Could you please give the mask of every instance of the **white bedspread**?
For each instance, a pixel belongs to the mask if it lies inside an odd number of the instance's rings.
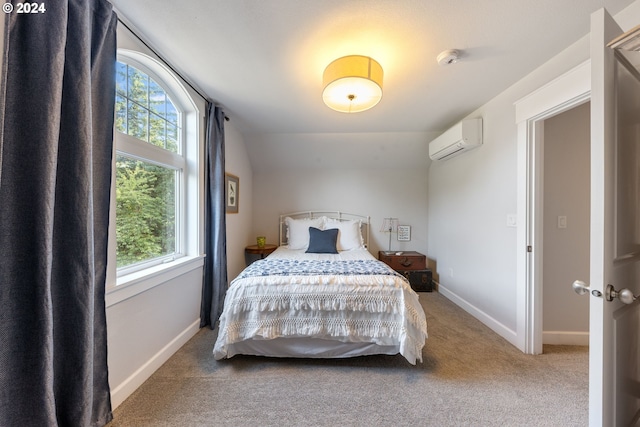
[[[227,352],[230,345],[247,340],[268,340],[278,338],[294,338],[307,337],[349,343],[374,343],[381,346],[396,346],[399,352],[412,364],[422,360],[422,351],[427,335],[426,318],[416,294],[404,278],[377,260],[366,250],[345,251],[338,254],[306,254],[302,251],[293,251],[283,248],[279,248],[264,260],[257,261],[230,284],[225,300],[224,311],[221,316],[218,337],[213,351],[216,359],[233,356]],[[339,269],[328,268],[320,274],[297,273],[297,260],[323,270],[328,260],[337,260]],[[360,269],[349,267],[344,272],[346,264],[362,266],[374,266],[380,274],[371,274]],[[262,267],[270,271],[270,275],[260,275],[256,267]],[[290,269],[293,273],[285,275]]]

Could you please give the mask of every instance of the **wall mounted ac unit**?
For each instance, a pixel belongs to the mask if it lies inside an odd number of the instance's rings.
[[[482,145],[483,141],[482,136],[482,118],[474,119],[463,120],[429,143],[429,155],[432,160],[445,160]]]

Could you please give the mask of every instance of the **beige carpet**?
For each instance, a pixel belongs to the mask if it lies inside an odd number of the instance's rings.
[[[545,346],[543,356],[525,355],[445,298],[435,292],[419,294],[427,315],[429,337],[423,352],[424,362],[412,367],[402,356],[372,356],[338,360],[282,359],[242,356],[222,361],[215,361],[211,353],[216,332],[204,328],[117,409],[110,427],[127,426],[582,426],[588,425],[588,351],[587,347]]]

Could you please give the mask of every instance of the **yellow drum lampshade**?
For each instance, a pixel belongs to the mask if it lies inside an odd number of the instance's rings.
[[[323,75],[323,99],[326,105],[336,111],[350,113],[365,111],[376,105],[382,97],[383,70],[379,63],[370,57],[354,55],[339,58],[329,64],[326,68]]]

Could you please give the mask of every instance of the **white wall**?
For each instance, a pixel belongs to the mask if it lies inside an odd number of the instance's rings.
[[[202,278],[202,264],[195,262],[176,270],[161,279],[157,285],[138,293],[132,293],[126,288],[112,290],[107,293],[107,322],[109,379],[114,409],[123,401],[176,351],[197,332],[199,327]],[[228,253],[230,277],[245,263],[242,250],[247,240],[247,234],[251,228],[252,208],[252,179],[250,166],[243,139],[230,122],[225,122],[227,171],[240,177],[240,214],[227,215],[227,231],[229,236]],[[118,47],[145,53],[154,57],[139,40],[120,25],[118,31]],[[204,115],[206,111],[205,101],[185,84],[200,112],[199,135],[203,141],[205,125]],[[201,243],[200,254],[204,251]]]
[[[233,124],[233,116],[225,124],[225,166],[226,172],[239,177],[238,214],[227,214],[226,218],[227,224],[227,257],[228,277],[229,281],[236,277],[245,266],[244,248],[248,245],[256,243],[255,236],[252,232],[252,221],[254,217],[253,188],[253,173],[242,135],[236,129]]]
[[[585,36],[467,117],[484,117],[484,146],[444,162],[434,162],[430,167],[428,181],[429,186],[428,239],[429,255],[436,260],[441,293],[454,301],[517,346],[516,252],[525,248],[516,248],[516,228],[506,227],[507,214],[516,213],[516,145],[517,137],[513,103],[585,61],[589,58],[589,41]],[[623,28],[628,29],[640,23],[640,2],[636,1],[615,17]]]
[[[392,250],[414,250],[427,254],[427,248],[427,167],[400,169],[357,169],[343,168],[327,170],[278,170],[267,173],[254,173],[254,205],[255,211],[253,235],[265,235],[270,243],[278,243],[278,217],[283,213],[307,210],[339,210],[344,212],[371,216],[370,245],[370,252],[377,256],[377,251],[388,249],[388,234],[379,231],[384,217],[398,217],[400,224],[411,225],[411,242],[398,242],[395,233],[392,237]]]
[[[512,100],[497,98],[471,117],[483,117],[483,146],[446,161],[434,162],[429,169],[429,256],[435,260],[440,292],[462,305],[471,305],[467,309],[480,311],[497,323],[494,327],[516,330],[515,307],[516,290],[514,284],[516,266],[515,247],[516,229],[507,227],[507,214],[516,214],[516,165],[515,124]]]
[[[109,379],[114,409],[121,403],[190,338],[197,332],[199,325],[200,303],[202,276],[202,269],[198,267],[176,277],[135,296],[107,306],[108,357]]]
[[[543,304],[543,342],[550,344],[574,344],[579,332],[585,333],[589,331],[589,298],[577,298],[570,285],[576,279],[587,281],[589,277],[590,191],[590,104],[587,103],[544,121],[544,167]],[[558,228],[558,216],[566,216],[567,220],[566,228]]]
[[[253,134],[245,136],[254,174],[254,217],[251,241],[255,243],[255,235],[265,235],[269,243],[278,243],[278,218],[281,213],[309,210],[332,210],[371,216],[370,252],[376,255],[378,250],[388,248],[388,235],[379,231],[384,217],[398,217],[401,224],[411,226],[411,242],[397,242],[397,235],[392,235],[392,249],[427,252],[427,171],[429,162],[427,141],[436,134],[421,132],[363,133],[284,134]]]

